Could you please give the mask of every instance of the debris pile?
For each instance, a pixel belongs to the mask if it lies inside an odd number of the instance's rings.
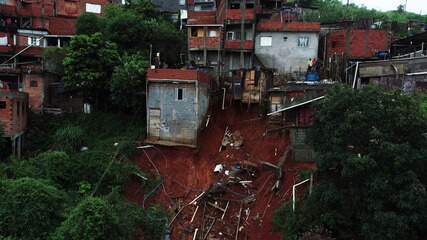
[[[197,195],[186,205],[182,207],[174,217],[170,223],[171,228],[176,218],[183,219],[185,223],[181,228],[181,232],[185,232],[193,237],[190,239],[209,240],[232,239],[247,239],[242,236],[248,234],[246,229],[253,225],[260,226],[267,210],[273,197],[280,198],[278,193],[282,179],[284,175],[281,167],[268,162],[264,162],[260,165],[253,161],[245,160],[235,162],[229,166],[225,164],[216,164],[213,170],[217,180],[201,193]],[[258,196],[264,197],[267,193],[271,195],[268,202],[263,211],[254,211],[253,208]],[[259,188],[253,183],[257,180],[260,171],[268,172],[272,169],[274,170],[264,184]],[[276,180],[270,188],[266,188],[266,186],[273,175],[276,175]],[[238,134],[229,135],[228,140],[238,136],[243,143],[243,138]]]
[[[243,138],[242,134],[238,131],[236,131],[232,133],[228,127],[228,125],[225,131],[221,146],[219,151],[221,152],[225,147],[229,146],[236,149],[240,149],[242,147],[243,143]]]

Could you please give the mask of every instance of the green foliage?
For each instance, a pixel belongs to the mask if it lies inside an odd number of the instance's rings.
[[[58,129],[55,134],[54,137],[56,145],[57,143],[57,148],[64,151],[71,152],[79,151],[82,146],[83,142],[84,133],[82,129],[80,127],[74,126],[66,126],[66,127]]]
[[[145,93],[145,74],[149,64],[146,59],[142,54],[129,55],[125,54],[125,55],[122,59],[120,66],[116,68],[112,76],[111,86],[110,88],[112,100],[115,104],[125,109],[131,109],[137,112],[141,112],[145,110],[144,91]]]
[[[62,219],[62,213],[66,199],[65,194],[54,187],[42,181],[29,178],[24,178],[15,180],[0,180],[0,235],[15,237],[21,239],[46,239],[48,233],[55,229]]]
[[[286,232],[285,239],[293,239],[317,228],[330,230],[337,239],[422,239],[427,233],[424,226],[427,222],[427,195],[425,187],[427,182],[425,175],[427,165],[425,161],[427,140],[423,135],[427,130],[427,121],[420,109],[420,103],[413,97],[396,92],[385,92],[376,88],[366,88],[357,92],[346,87],[338,86],[329,95],[324,102],[319,105],[316,113],[312,139],[318,156],[317,160],[319,183],[314,187],[312,195],[307,195],[297,203],[297,211],[293,214],[287,207],[279,211],[276,222],[280,230]]]
[[[45,70],[50,73],[54,74],[59,77],[63,77],[64,73],[63,61],[66,55],[66,49],[64,48],[54,47],[45,48],[43,52],[43,65]]]
[[[414,21],[427,22],[427,15],[421,15],[409,12],[405,12],[401,9],[395,10],[397,11],[382,12],[372,9],[368,9],[365,7],[361,7],[355,4],[346,5],[342,1],[338,0],[300,0],[296,2],[301,2],[303,6],[309,5],[319,7],[319,11],[311,13],[304,14],[305,21],[319,21],[322,23],[335,22],[343,20],[350,20],[354,21],[365,20],[369,20],[369,19],[377,21],[389,22],[406,23],[410,21]]]
[[[82,13],[78,18],[76,24],[76,30],[77,34],[82,35],[91,35],[102,31],[102,24],[101,20],[96,14],[92,13]]]
[[[105,41],[101,33],[96,33],[92,35],[78,35],[71,40],[70,44],[67,48],[67,54],[63,62],[65,73],[64,77],[65,85],[68,89],[81,91],[87,97],[95,97],[96,103],[100,104],[101,98],[108,93],[109,86],[109,82],[115,66],[118,63],[119,57],[116,44],[108,41]]]
[[[147,237],[147,239],[161,239],[165,232],[165,228],[168,221],[164,212],[159,206],[151,206],[145,210],[142,224],[144,227],[142,230],[144,234],[144,237]]]
[[[154,6],[149,0],[132,0],[123,5],[108,5],[103,16],[97,16],[93,14],[84,14],[77,20],[77,28],[79,35],[73,38],[67,50],[67,54],[63,62],[65,73],[64,81],[68,89],[82,92],[84,97],[95,100],[95,106],[102,110],[106,110],[106,106],[111,103],[114,105],[108,109],[120,109],[120,111],[141,114],[145,108],[144,98],[145,88],[145,70],[149,65],[149,52],[151,48],[154,53],[160,53],[160,62],[176,66],[179,59],[179,55],[184,47],[184,35],[178,30],[174,24],[162,18],[160,14],[156,13]]]
[[[65,221],[61,225],[54,234],[52,238],[54,240],[99,240],[108,239],[127,240],[134,239],[136,235],[138,223],[141,222],[142,214],[142,210],[132,205],[121,202],[113,204],[102,198],[97,198],[89,197],[80,202],[70,213]]]

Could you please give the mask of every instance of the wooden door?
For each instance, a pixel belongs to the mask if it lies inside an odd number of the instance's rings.
[[[160,119],[161,113],[160,109],[149,109],[149,135],[158,139],[160,136]]]

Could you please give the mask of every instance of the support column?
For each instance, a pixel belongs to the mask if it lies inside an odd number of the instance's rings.
[[[204,66],[205,66],[209,65],[207,63],[207,43],[208,27],[206,26],[204,26],[204,31],[203,29],[204,34],[203,41],[203,58]]]
[[[241,24],[240,49],[240,68],[244,68],[244,51],[243,51],[245,36],[245,27],[246,9],[246,0],[243,0],[240,6],[241,12]]]
[[[22,135],[21,135],[17,137],[17,153],[16,155],[18,159],[21,159],[22,147]]]

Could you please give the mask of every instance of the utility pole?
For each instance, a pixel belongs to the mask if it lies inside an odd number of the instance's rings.
[[[407,6],[408,0],[405,0],[405,12],[407,12]]]

